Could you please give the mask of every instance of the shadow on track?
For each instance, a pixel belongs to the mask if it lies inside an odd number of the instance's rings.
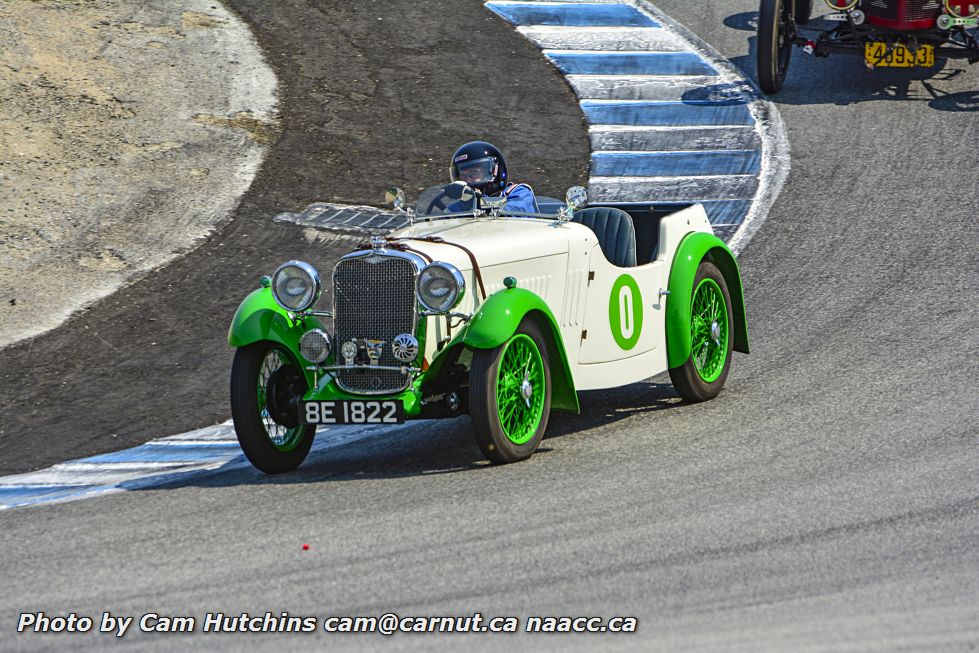
[[[934,68],[888,68],[868,71],[860,57],[846,54],[832,54],[826,58],[807,55],[799,48],[794,48],[784,86],[780,94],[767,98],[780,104],[810,105],[815,104],[829,104],[844,105],[877,100],[926,101],[932,109],[943,111],[979,111],[979,92],[951,93],[945,89],[947,83],[965,73],[968,65],[960,60],[937,59]],[[730,59],[741,70],[745,72],[757,83],[757,27],[758,11],[735,13],[724,19],[724,25],[730,28],[750,32],[748,39],[749,54]],[[829,29],[833,24],[816,16],[806,28]],[[801,35],[816,34],[811,30],[802,28]]]
[[[250,466],[232,468],[186,479],[176,479],[167,483],[134,491],[169,489],[184,487],[231,487],[245,485],[287,485],[337,481],[356,481],[370,479],[387,479],[463,472],[496,467],[484,459],[472,436],[469,417],[465,416],[453,419],[409,422],[408,427],[392,431],[378,430],[377,435],[319,452],[314,448],[309,457],[297,470],[281,475],[265,475]],[[579,394],[582,412],[578,415],[552,412],[546,435],[535,456],[545,455],[554,450],[548,443],[562,437],[594,430],[602,430],[621,420],[640,414],[647,414],[684,405],[671,384],[646,381],[615,390],[587,391]]]

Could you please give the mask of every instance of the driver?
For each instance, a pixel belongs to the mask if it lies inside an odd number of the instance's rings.
[[[502,154],[495,146],[483,141],[473,141],[458,148],[452,157],[450,165],[450,176],[452,181],[463,181],[470,187],[488,196],[506,196],[507,202],[502,211],[520,213],[540,213],[532,187],[524,183],[516,184],[508,182],[506,163]]]

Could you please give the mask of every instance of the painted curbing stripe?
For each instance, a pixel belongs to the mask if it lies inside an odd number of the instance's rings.
[[[760,139],[753,126],[700,126],[679,128],[674,126],[663,127],[635,126],[605,126],[595,125],[590,128],[589,137],[593,152],[610,151],[655,151],[738,150],[759,149]]]
[[[659,102],[640,102],[584,100],[580,103],[589,122],[595,125],[639,125],[656,126],[753,125],[754,121],[746,105],[742,103]]]
[[[687,203],[702,202],[706,200],[739,200],[751,197],[758,185],[758,178],[753,175],[725,175],[721,176],[687,177],[594,177],[590,180],[591,192],[602,197],[603,201],[620,202],[647,201],[657,203],[671,203],[678,202]]]
[[[36,472],[0,477],[0,510],[67,501],[136,489],[142,489],[184,480],[217,470],[243,470],[247,473],[262,476],[249,463],[237,445],[231,420],[222,424],[150,442],[132,449],[60,464]],[[407,428],[417,427],[418,423],[389,427],[382,432],[372,425],[337,427],[320,427],[317,431],[310,455],[347,445],[372,437],[386,437]],[[190,448],[201,447],[195,441],[207,441],[218,455],[188,462],[167,461],[162,458],[153,461],[131,462],[90,462],[115,457],[127,460],[131,452],[153,448],[158,453],[183,450],[182,441]],[[235,446],[224,446],[233,441]]]
[[[543,50],[575,50],[608,51],[636,50],[666,52],[678,52],[689,51],[689,47],[678,37],[658,27],[600,27],[596,28],[555,26],[529,26],[523,25],[516,28],[522,35]]]
[[[140,446],[122,451],[105,454],[80,460],[79,462],[94,463],[100,464],[127,463],[165,462],[190,464],[210,461],[223,457],[229,451],[237,452],[241,450],[236,444],[214,444],[175,446],[160,446],[152,443],[148,443]]]
[[[604,152],[592,154],[592,176],[610,176],[631,177],[708,175],[757,174],[760,168],[760,152],[753,150],[731,150],[727,151],[661,152]]]
[[[668,101],[708,101],[715,102],[735,100],[745,102],[751,98],[742,84],[719,83],[717,76],[631,75],[568,75],[567,80],[580,99]]]
[[[486,6],[505,19],[516,25],[585,26],[601,26],[658,27],[658,23],[634,7],[621,4],[565,3],[508,2],[486,2]]]
[[[714,227],[716,232],[717,228],[731,226],[737,227],[752,204],[752,200],[746,199],[741,200],[729,200],[707,201],[702,202],[709,221]]]
[[[563,74],[579,74],[602,75],[613,74],[636,75],[716,75],[716,71],[706,62],[693,52],[640,52],[618,53],[571,52],[545,49],[544,53]]]

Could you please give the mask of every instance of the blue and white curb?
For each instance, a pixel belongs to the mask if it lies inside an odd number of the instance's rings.
[[[150,488],[173,482],[185,482],[199,475],[220,471],[240,470],[257,478],[263,477],[244,456],[236,437],[231,420],[221,424],[170,437],[153,440],[133,448],[62,463],[34,472],[0,477],[0,511],[19,507],[62,502],[121,492]],[[310,454],[312,460],[319,452],[347,445],[369,437],[377,438],[376,427],[369,426],[319,427]],[[388,435],[407,427],[403,425],[384,429]]]
[[[516,1],[494,0],[485,5],[517,27],[562,72],[578,96],[589,125],[591,156],[590,194],[596,201],[704,204],[716,233],[738,252],[764,220],[788,173],[788,145],[778,112],[758,94],[752,84],[712,48],[645,0],[595,0],[590,2]],[[262,477],[242,455],[231,422],[149,442],[134,448],[73,461],[25,474],[0,477],[0,510],[76,499],[156,486],[212,472],[236,469]],[[402,215],[370,207],[315,203],[299,214],[280,213],[274,220],[334,231],[360,233],[385,233],[405,223]],[[379,435],[375,426],[319,428],[310,455]],[[385,429],[385,435],[411,427],[404,425]]]
[[[521,34],[536,44],[567,80],[577,95],[588,122],[592,153],[589,194],[597,202],[653,202],[660,205],[702,203],[717,234],[737,249],[747,240],[757,218],[765,215],[787,174],[788,150],[779,116],[737,69],[702,41],[645,0],[569,2],[492,0],[485,5],[515,26]]]

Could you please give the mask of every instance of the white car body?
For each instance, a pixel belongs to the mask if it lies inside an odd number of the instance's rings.
[[[458,243],[474,253],[489,297],[504,288],[504,277],[516,277],[517,285],[540,296],[551,310],[559,326],[575,389],[584,390],[614,387],[643,380],[668,369],[665,335],[665,299],[673,259],[682,238],[692,232],[713,233],[702,205],[692,205],[660,219],[654,259],[633,267],[617,267],[608,261],[593,230],[576,222],[514,217],[449,218],[420,222],[391,233],[388,239],[401,239],[436,261],[450,262],[463,273],[466,283],[466,295],[454,311],[478,317],[482,299],[471,260],[463,250],[448,243]],[[448,336],[445,317],[429,320],[425,351],[426,360],[434,360],[437,344]],[[636,343],[625,350],[616,340],[609,312],[618,307],[621,336],[632,338],[635,327],[641,329]],[[611,298],[613,286],[622,275],[632,276],[637,285],[620,287],[614,302]],[[447,244],[416,240],[431,236],[442,237]],[[643,313],[637,326],[635,304],[641,301]]]

